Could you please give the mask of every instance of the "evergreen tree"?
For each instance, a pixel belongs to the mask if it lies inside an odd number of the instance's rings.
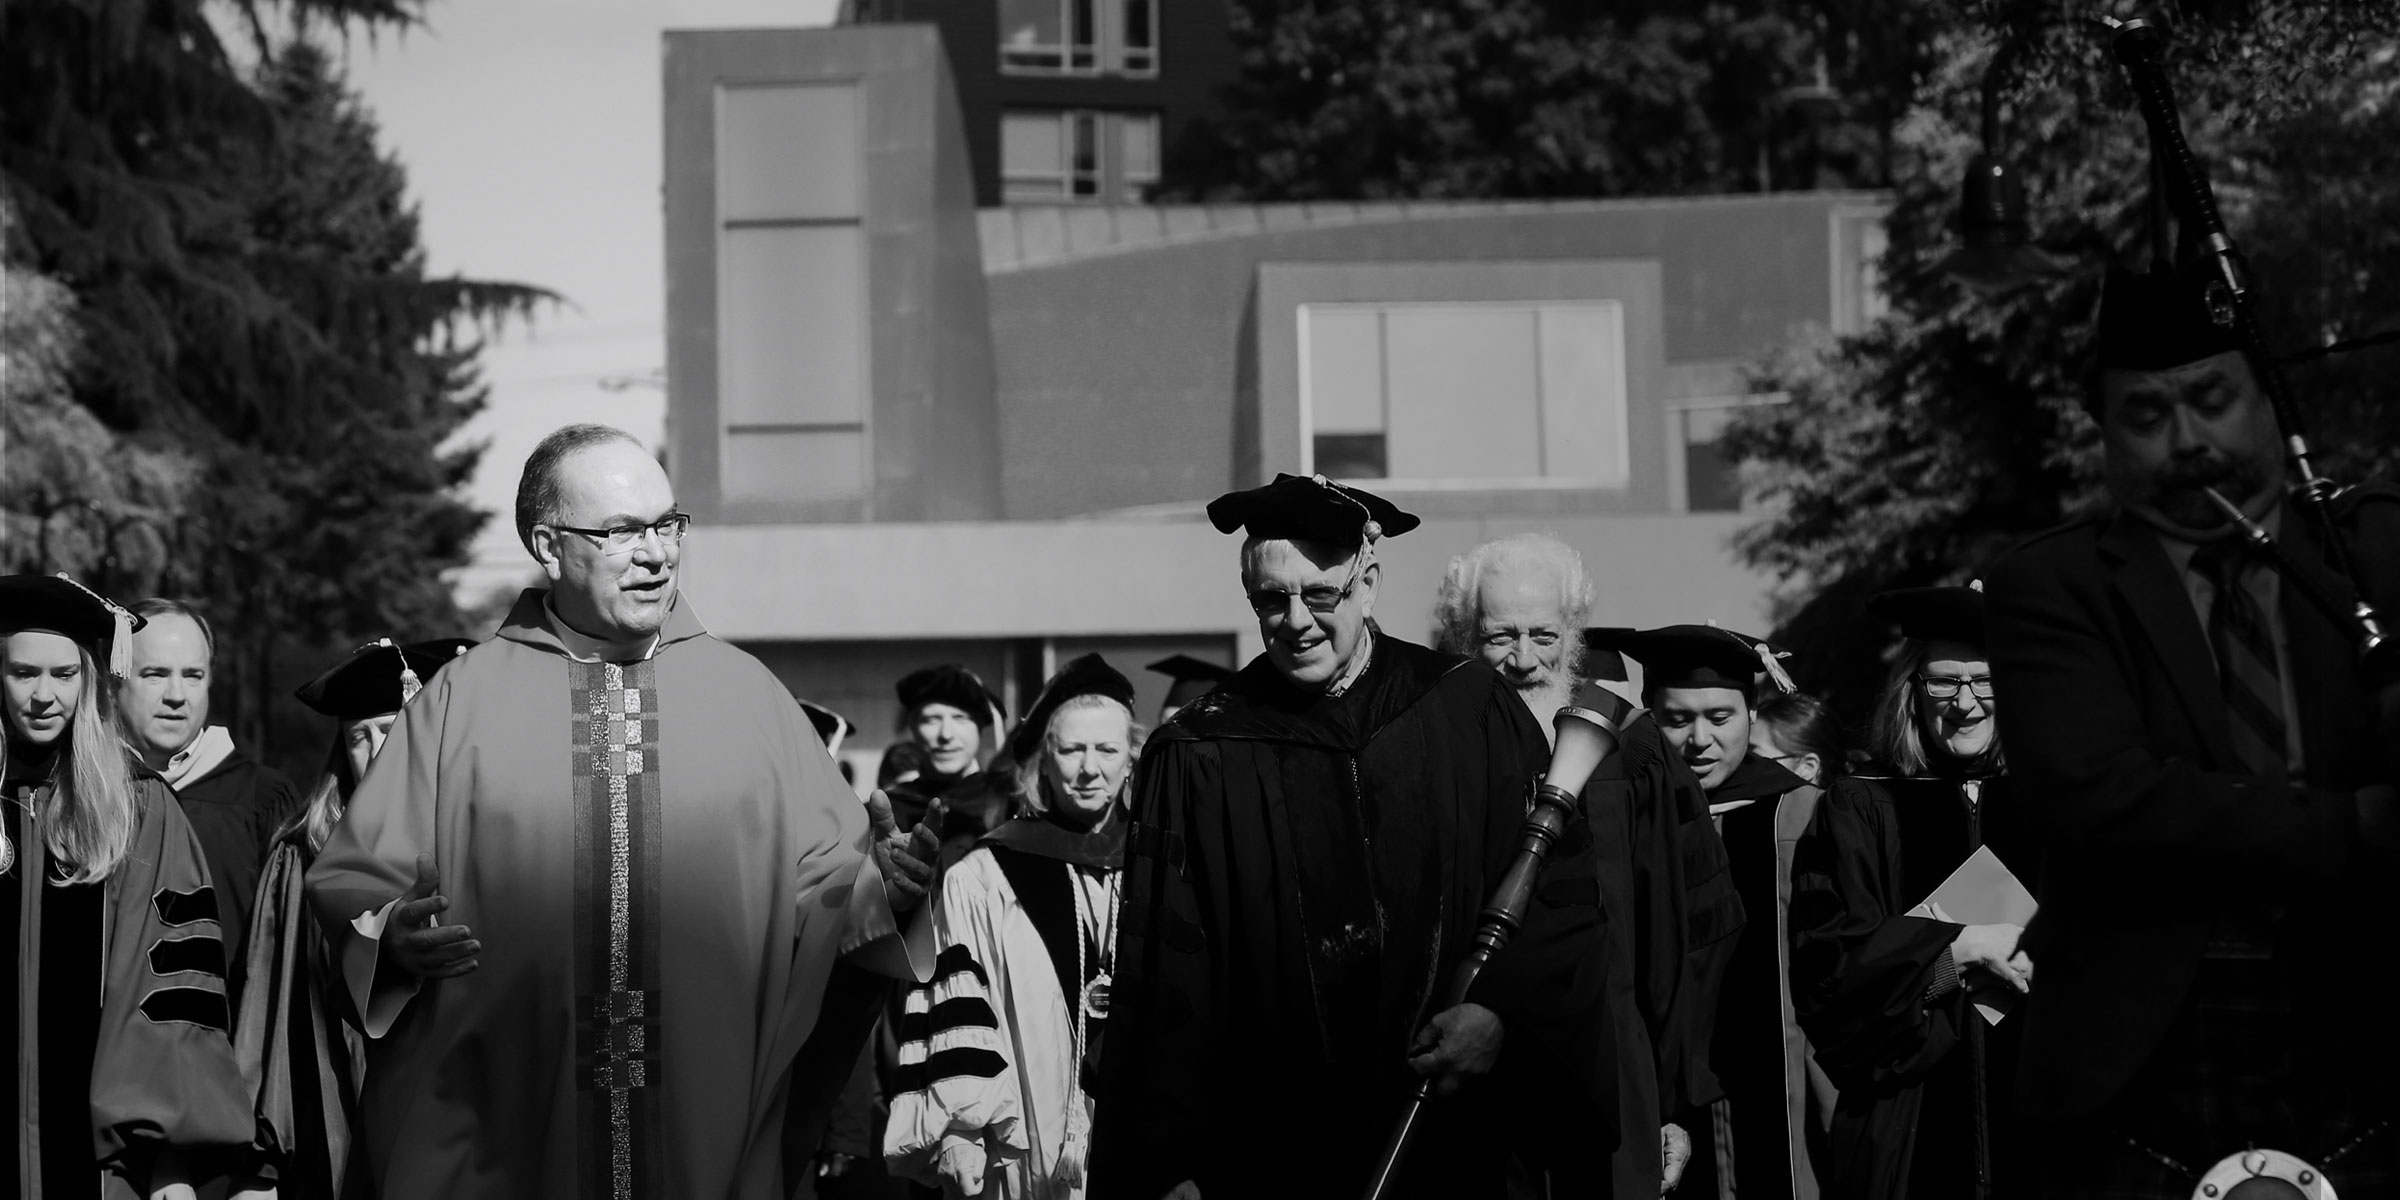
[[[458,618],[442,583],[484,518],[457,498],[476,452],[441,448],[483,400],[473,369],[480,336],[505,317],[525,315],[548,294],[527,287],[427,276],[401,169],[377,148],[374,124],[347,93],[315,38],[415,23],[417,0],[299,0],[277,7],[186,0],[12,0],[0,49],[0,171],[21,219],[10,234],[11,259],[74,294],[73,402],[117,444],[172,450],[191,465],[178,497],[141,520],[163,559],[157,572],[96,580],[121,597],[159,591],[197,600],[219,626],[218,711],[253,750],[308,755],[322,738],[269,739],[269,721],[294,681],[326,653],[374,635],[450,632]],[[248,36],[244,70],[209,19],[213,11]],[[11,566],[56,569],[13,537]],[[10,508],[21,490],[12,468]]]

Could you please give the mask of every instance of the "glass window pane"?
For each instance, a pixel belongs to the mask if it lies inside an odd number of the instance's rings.
[[[1689,409],[1681,413],[1686,486],[1686,510],[1696,512],[1739,512],[1741,499],[1737,464],[1728,460],[1721,450],[1717,440],[1731,420],[1732,408]]]
[[[999,26],[1001,47],[1017,50],[1061,46],[1065,42],[1062,0],[999,0]]]
[[[1384,360],[1380,312],[1371,307],[1304,305],[1300,311],[1305,349],[1307,404],[1312,434],[1382,432],[1385,427],[1384,400]]]
[[[1095,197],[1100,194],[1099,139],[1097,113],[1077,112],[1068,115],[1068,125],[1071,131],[1070,162],[1073,195],[1077,197]]]
[[[1068,8],[1069,38],[1071,48],[1084,54],[1087,62],[1089,53],[1096,45],[1094,0],[1066,0]]]
[[[1626,389],[1621,304],[1543,306],[1539,313],[1542,431],[1545,476],[1597,481],[1604,487],[1624,487],[1629,479],[1625,400]]]
[[[730,87],[719,91],[717,162],[720,212],[725,220],[858,217],[861,207],[859,125],[855,84],[812,86]]]
[[[1126,114],[1119,119],[1121,176],[1128,183],[1145,183],[1158,179],[1159,143],[1159,118],[1154,114]]]
[[[1147,50],[1155,48],[1155,0],[1123,0],[1123,46],[1128,50]]]
[[[819,501],[863,498],[866,478],[866,434],[858,431],[732,431],[727,432],[721,475],[722,492],[729,501]]]
[[[1096,175],[1098,171],[1098,151],[1097,120],[1095,114],[1084,112],[1070,114],[1069,121],[1072,131],[1072,170],[1079,175]]]
[[[1062,123],[1055,114],[1007,113],[1002,117],[1002,174],[1012,177],[1054,177],[1062,173],[1065,151]]]
[[[1404,306],[1386,310],[1385,329],[1390,475],[1397,478],[1533,478],[1541,475],[1538,423],[1538,371],[1535,312],[1527,307]]]
[[[864,420],[866,384],[864,234],[858,226],[730,229],[721,231],[719,246],[720,419],[724,425],[860,423]]]
[[[1349,480],[1368,480],[1387,478],[1386,437],[1381,434],[1320,434],[1312,438],[1312,470],[1329,478]]]

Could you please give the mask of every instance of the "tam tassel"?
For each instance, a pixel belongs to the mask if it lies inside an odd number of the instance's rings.
[[[131,644],[136,620],[129,610],[119,605],[79,582],[64,572],[59,572],[54,576],[90,596],[109,612],[112,624],[108,662],[108,670],[113,677],[123,680],[131,677]]]
[[[422,682],[408,662],[404,653],[400,652],[397,646],[388,639],[383,639],[383,644],[394,647],[395,652],[400,654],[401,662],[399,682],[403,706],[423,688]]]
[[[1781,693],[1790,694],[1797,692],[1796,684],[1782,666],[1775,652],[1764,642],[1753,643],[1753,649],[1760,660],[1763,670]]]
[[[132,666],[131,647],[133,632],[132,616],[129,611],[112,603],[110,607],[112,619],[112,634],[109,658],[109,670],[112,676],[120,680],[130,679]]]

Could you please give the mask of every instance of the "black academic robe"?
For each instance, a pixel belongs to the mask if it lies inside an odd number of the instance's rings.
[[[1689,767],[1665,745],[1654,721],[1645,713],[1628,720],[1620,734],[1620,751],[1602,764],[1584,790],[1585,810],[1595,839],[1598,887],[1607,913],[1609,1016],[1618,1063],[1619,1142],[1610,1172],[1614,1196],[1656,1196],[1663,1182],[1658,1132],[1662,1124],[1724,1095],[1707,1058],[1725,972],[1746,920],[1721,840],[1708,816],[1707,797]],[[1573,887],[1568,863],[1546,876],[1543,888],[1555,895]]]
[[[1707,798],[1710,805],[1751,802],[1723,813],[1718,825],[1734,886],[1747,917],[1726,967],[1708,1046],[1709,1060],[1724,1097],[1714,1122],[1706,1111],[1685,1113],[1685,1126],[1694,1139],[1694,1158],[1680,1195],[1795,1196],[1795,1180],[1808,1174],[1793,1026],[1788,1021],[1779,926],[1786,875],[1778,843],[1777,810],[1787,795],[1809,790],[1804,781],[1770,759],[1749,755]]]
[[[13,1028],[14,1064],[8,1098],[0,1103],[0,1126],[13,1132],[0,1146],[0,1194],[32,1199],[132,1197],[157,1153],[173,1146],[196,1183],[257,1167],[249,1099],[229,1041],[218,911],[198,844],[164,782],[135,767],[135,825],[126,855],[104,881],[64,884],[69,867],[50,855],[40,817],[51,787],[49,765],[11,745],[0,824],[14,859],[0,875],[0,962],[12,963],[14,978],[0,993],[0,1019]]]
[[[246,980],[247,940],[262,869],[281,829],[298,814],[305,800],[288,776],[253,759],[237,748],[199,779],[187,779],[175,788],[175,796],[204,852],[219,905],[219,923],[225,932],[228,996],[238,1007]]]
[[[1987,844],[2028,888],[2036,884],[2035,848],[2021,806],[2012,802],[2007,779],[1864,777],[1838,781],[1795,850],[1790,918],[1792,992],[1795,1009],[1820,1065],[1839,1092],[1821,1175],[1828,1196],[1848,1200],[1931,1200],[2012,1195],[2031,1183],[2028,1145],[2009,1112],[2019,1019],[1992,1028],[1976,1013],[1950,964],[1950,947],[1964,926],[1908,914],[1979,847]]]
[[[1515,853],[1530,788],[1549,753],[1524,704],[1488,667],[1376,634],[1369,666],[1340,698],[1299,692],[1261,658],[1153,734],[1138,770],[1118,947],[1119,974],[1102,1071],[1090,1195],[1152,1200],[1187,1178],[1209,1196],[1319,1197],[1357,1195],[1418,1079],[1406,1066],[1411,1045],[1472,942],[1479,911]],[[1399,1180],[1402,1194],[1469,1198],[1501,1194],[1508,1157],[1559,1152],[1603,1163],[1615,1137],[1597,890],[1533,901],[1518,940],[1495,957],[1469,999],[1498,1013],[1507,1032],[1499,1069],[1454,1099],[1435,1101]],[[1590,833],[1580,820],[1563,848],[1568,855],[1590,854]]]
[[[306,903],[302,881],[313,855],[304,825],[295,824],[274,847],[261,874],[250,934],[246,974],[251,983],[236,1010],[234,1052],[254,1093],[260,1134],[279,1161],[275,1179],[278,1200],[326,1200],[367,1195],[362,1160],[353,1156],[365,1059],[365,1041],[337,963],[331,959],[313,912]]]

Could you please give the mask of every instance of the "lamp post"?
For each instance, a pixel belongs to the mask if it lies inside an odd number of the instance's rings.
[[[1980,149],[1969,161],[1961,187],[1957,226],[1962,246],[1944,260],[1943,269],[1975,292],[1989,295],[2062,272],[2066,266],[2056,257],[2033,245],[2026,193],[2020,170],[2006,157],[2000,119],[2001,94],[2023,49],[2023,35],[2012,33],[2005,37],[1986,66],[1981,85]]]

